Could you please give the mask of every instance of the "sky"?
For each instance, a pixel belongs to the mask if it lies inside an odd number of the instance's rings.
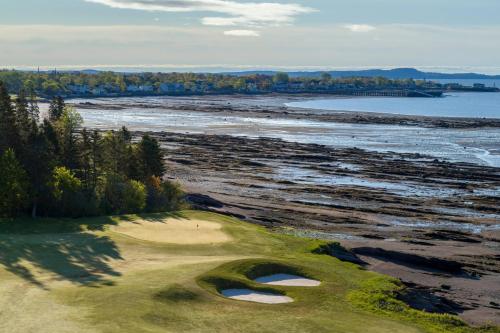
[[[473,71],[500,75],[500,1],[496,0],[244,0],[15,0],[0,0],[0,68],[84,68],[134,70],[163,70],[206,71],[260,69],[312,70],[409,67],[447,72]]]

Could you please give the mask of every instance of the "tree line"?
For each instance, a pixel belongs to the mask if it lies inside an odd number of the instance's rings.
[[[258,74],[238,75],[203,73],[132,73],[102,72],[57,72],[56,70],[48,72],[29,72],[10,70],[0,70],[0,80],[6,84],[10,92],[16,92],[25,87],[43,96],[49,96],[62,95],[66,96],[102,94],[118,95],[123,94],[138,94],[142,93],[153,94],[199,94],[222,93],[255,93],[284,92],[304,92],[343,89],[397,89],[412,88],[432,84],[424,81],[415,81],[410,79],[392,80],[381,77],[372,78],[368,77],[332,78],[330,74],[326,73],[317,78],[313,77],[291,77],[286,73],[277,73],[273,75]]]
[[[131,133],[124,127],[120,130],[103,133],[82,128],[82,117],[71,107],[66,105],[62,97],[55,97],[50,104],[48,116],[41,119],[34,91],[23,87],[14,99],[9,94],[4,84],[0,80],[0,217],[14,217],[28,213],[34,216],[75,217],[175,210],[180,205],[182,193],[177,185],[161,179],[165,175],[164,157],[157,140],[147,135],[143,136],[138,142],[133,142]]]

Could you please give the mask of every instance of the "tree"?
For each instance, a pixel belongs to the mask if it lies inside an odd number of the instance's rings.
[[[131,141],[132,137],[129,131],[123,126],[119,132],[111,131],[105,134],[103,141],[103,165],[106,172],[122,176],[127,178],[138,179],[137,173],[136,160],[137,155]]]
[[[49,200],[47,193],[49,192],[47,185],[49,182],[52,170],[59,162],[54,152],[55,150],[53,145],[51,136],[55,134],[51,125],[49,122],[45,122],[41,129],[31,132],[26,145],[23,156],[23,163],[28,173],[32,189],[31,201],[32,203],[32,217],[35,218],[37,216],[39,201]]]
[[[16,151],[20,145],[20,137],[17,124],[16,113],[11,100],[10,96],[7,91],[6,87],[0,81],[0,153],[7,149],[12,148]]]
[[[321,75],[321,79],[323,83],[330,83],[332,79],[332,78],[331,74],[327,72],[323,72]]]
[[[95,191],[100,172],[98,165],[102,165],[102,139],[98,131],[94,131],[91,136],[90,148],[91,152],[91,173],[92,187]]]
[[[86,128],[83,128],[81,135],[82,137],[79,144],[80,161],[82,182],[83,182],[83,186],[87,192],[91,191],[95,188],[93,187],[92,166],[93,166],[92,159],[92,141],[90,136]]]
[[[163,182],[159,177],[154,176],[149,178],[146,182],[147,196],[147,211],[152,212],[160,212],[176,210],[180,207],[182,201],[183,195],[179,185],[168,181]]]
[[[75,175],[75,174],[65,167],[55,167],[53,173],[50,185],[52,192],[52,196],[54,199],[53,205],[56,207],[58,215],[67,216],[72,216],[76,217],[80,214],[81,200],[81,193],[82,183]]]
[[[69,169],[74,170],[78,168],[79,164],[78,149],[76,133],[77,129],[82,126],[83,120],[79,113],[72,107],[64,107],[62,114],[57,119],[55,123],[59,138],[59,142],[61,150],[61,160],[64,166],[68,167]]]
[[[0,157],[0,216],[4,216],[13,217],[19,214],[27,205],[29,189],[29,181],[26,172],[16,158],[13,149],[7,149]]]
[[[19,131],[20,137],[24,143],[29,135],[29,133],[33,130],[33,126],[37,126],[34,124],[30,114],[30,106],[24,90],[21,90],[18,95],[15,101],[16,113],[15,111],[16,119],[16,124]]]
[[[60,92],[61,89],[57,81],[50,79],[48,79],[43,81],[42,86],[43,91],[48,95],[52,96],[55,95]]]
[[[61,96],[56,96],[51,102],[49,108],[49,119],[52,121],[57,121],[63,114],[65,107],[65,103]]]
[[[278,84],[287,84],[289,81],[289,76],[287,73],[281,72],[279,72],[275,74],[273,78],[273,81]]]
[[[146,202],[147,194],[145,185],[140,182],[133,180],[128,180],[117,175],[109,175],[106,180],[104,195],[104,204],[107,212],[113,214],[137,213],[142,211],[146,206]]]
[[[141,167],[140,171],[142,180],[146,180],[153,176],[161,177],[165,174],[165,169],[163,161],[163,154],[161,150],[160,146],[157,140],[145,134],[139,144],[139,159]]]

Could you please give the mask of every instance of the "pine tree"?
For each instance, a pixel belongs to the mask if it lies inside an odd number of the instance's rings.
[[[102,140],[101,136],[98,131],[94,131],[91,136],[90,140],[91,148],[90,146],[91,152],[91,171],[92,187],[95,191],[99,177],[99,166],[102,165]]]
[[[0,153],[8,149],[9,148],[13,148],[16,152],[20,146],[20,137],[16,119],[16,113],[11,100],[10,96],[7,91],[6,87],[0,81]]]
[[[52,100],[50,105],[49,108],[49,119],[52,121],[56,121],[60,119],[63,114],[66,105],[65,104],[64,100],[59,95]]]
[[[30,108],[28,100],[27,100],[25,91],[21,90],[18,95],[15,101],[16,113],[16,121],[17,127],[19,131],[20,136],[23,142],[24,143],[32,130],[33,123],[30,114],[29,108]]]
[[[37,216],[38,206],[41,201],[47,200],[47,194],[49,193],[48,184],[53,169],[57,164],[57,158],[54,153],[54,149],[49,137],[51,127],[49,126],[44,126],[39,130],[31,132],[26,145],[26,153],[24,159],[24,165],[29,176],[32,189],[32,196],[31,200],[32,208],[32,217],[35,218]]]
[[[154,176],[161,178],[165,173],[165,169],[163,161],[164,157],[159,144],[157,140],[145,134],[139,144],[139,158],[141,165],[141,174],[142,180],[146,180]]]
[[[25,208],[28,202],[29,183],[27,174],[17,159],[16,159],[14,151],[11,149],[7,149],[0,157],[0,216],[15,217]]]

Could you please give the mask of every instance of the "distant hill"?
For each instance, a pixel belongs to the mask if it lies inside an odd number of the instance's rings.
[[[489,75],[473,73],[445,73],[425,72],[412,68],[399,68],[390,70],[378,69],[345,71],[327,71],[333,78],[352,77],[384,77],[390,79],[415,79],[419,80],[428,79],[428,80],[435,79],[500,79],[500,75]],[[288,72],[290,77],[319,77],[326,71],[300,71],[298,72]],[[224,73],[226,74],[239,76],[253,74],[274,75],[277,71],[247,71],[243,72],[236,72]]]
[[[490,75],[474,73],[448,73],[426,72],[421,71],[414,68],[397,68],[388,70],[382,69],[356,70],[346,71],[339,70],[337,71],[287,71],[290,77],[294,78],[301,77],[308,77],[313,78],[320,77],[324,72],[328,73],[334,78],[357,77],[383,77],[389,79],[400,79],[431,80],[436,79],[463,80],[467,79],[474,80],[500,80],[500,75]],[[219,74],[238,76],[252,75],[256,74],[273,76],[279,71],[264,70],[262,71],[240,71],[220,72]],[[92,69],[86,69],[82,70],[58,70],[59,73],[81,73],[91,75],[99,74],[104,71]],[[113,73],[130,74],[136,74],[141,72],[116,71]],[[196,73],[203,73],[203,71],[196,71]],[[52,70],[42,72],[53,72]],[[144,72],[148,72],[146,69]]]

